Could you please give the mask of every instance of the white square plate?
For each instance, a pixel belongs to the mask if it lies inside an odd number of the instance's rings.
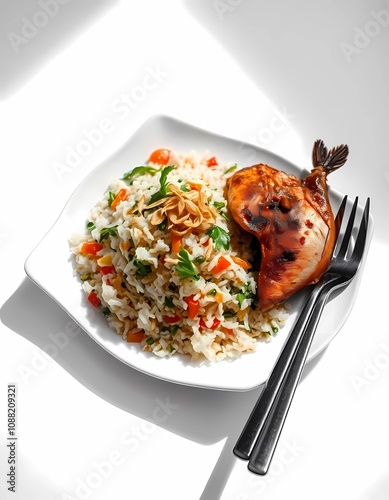
[[[167,116],[154,116],[147,121],[119,150],[92,171],[81,183],[71,197],[54,225],[29,256],[25,264],[26,274],[62,307],[94,340],[115,357],[132,367],[149,375],[175,383],[220,390],[243,391],[255,388],[262,384],[268,376],[305,300],[306,292],[297,294],[292,303],[292,311],[287,324],[270,343],[259,342],[255,352],[246,354],[232,361],[194,363],[188,358],[178,355],[162,358],[141,350],[140,346],[127,343],[110,329],[104,316],[87,302],[79,280],[74,274],[73,261],[69,251],[68,239],[75,232],[82,232],[91,207],[99,200],[112,179],[120,177],[131,168],[143,164],[153,150],[164,147],[183,153],[193,150],[200,152],[208,151],[226,162],[236,162],[240,167],[261,162],[301,177],[308,173],[284,159],[264,149],[206,131]],[[326,347],[340,329],[350,312],[357,293],[361,275],[361,271],[354,281],[327,304],[308,356],[309,361]],[[330,196],[333,209],[337,210],[343,195],[330,188]],[[372,238],[372,219],[369,226],[368,244]]]

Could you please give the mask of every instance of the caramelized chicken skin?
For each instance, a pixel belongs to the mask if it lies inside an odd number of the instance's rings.
[[[328,267],[335,242],[334,219],[328,195],[327,175],[347,162],[348,148],[345,144],[328,151],[321,140],[315,142],[312,155],[313,168],[310,174],[303,180],[264,164],[259,164],[239,170],[228,180],[228,205],[233,218],[241,227],[255,236],[259,241],[262,255],[258,280],[258,307],[265,311],[282,302],[307,285],[317,282]]]

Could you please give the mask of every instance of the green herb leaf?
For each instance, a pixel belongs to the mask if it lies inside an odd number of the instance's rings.
[[[107,307],[102,310],[102,311],[105,317],[106,315],[106,317],[109,316],[111,313],[111,309],[110,311],[109,307]]]
[[[151,265],[146,262],[144,262],[136,259],[132,261],[136,268],[137,267],[136,275],[140,277],[144,277],[151,273],[152,272]]]
[[[110,236],[117,236],[117,229],[118,225],[115,225],[115,226],[104,228],[100,230],[100,242],[109,237]]]
[[[180,187],[181,191],[185,192],[189,192],[190,190],[190,189],[189,185],[185,183],[186,184],[182,184]]]
[[[88,222],[86,226],[89,231],[91,231],[95,229],[96,227],[94,223],[92,222]]]
[[[159,230],[164,231],[166,229],[168,220],[167,219],[166,217],[164,220],[164,221],[159,224],[158,227]]]
[[[165,306],[169,308],[173,308],[174,306],[174,305],[173,301],[171,297],[166,296],[165,299]]]
[[[214,201],[213,204],[218,210],[220,210],[226,206],[227,205],[223,202]]]
[[[224,175],[228,174],[236,170],[238,166],[236,163],[233,165],[224,172]]]
[[[216,249],[219,250],[223,249],[228,250],[230,245],[230,238],[228,233],[223,229],[218,226],[212,226],[207,232],[207,233],[213,240],[215,244]]]
[[[137,167],[136,167],[132,170],[124,174],[121,180],[125,180],[126,181],[130,180],[136,176],[139,175],[143,175],[147,173],[148,173],[153,175],[159,171],[160,170],[149,166],[139,166]]]
[[[156,341],[151,337],[147,339],[146,342],[148,345],[151,345]]]
[[[207,295],[214,296],[216,295],[217,291],[215,288],[211,290],[207,293]]]
[[[179,326],[178,325],[174,325],[170,330],[171,335],[174,336],[177,332],[179,328]]]
[[[194,260],[195,262],[200,264],[204,262],[206,261],[204,260],[206,260],[204,256],[198,255],[200,256],[197,256]]]
[[[187,278],[191,278],[198,282],[200,278],[191,260],[190,261],[189,253],[181,246],[178,256],[178,263],[175,268],[180,278],[184,279]]]
[[[240,309],[242,306],[242,304],[245,299],[253,299],[255,298],[255,294],[253,294],[250,288],[248,283],[246,283],[242,289],[237,295],[236,298],[238,302]]]
[[[108,205],[111,206],[112,202],[113,202],[116,196],[114,192],[110,191],[109,190],[108,199]]]
[[[170,172],[176,168],[173,166],[167,166],[162,168],[161,172],[160,181],[160,189],[152,195],[148,204],[149,205],[150,205],[159,200],[165,198],[168,194],[168,192],[167,177]]]
[[[228,312],[225,312],[223,316],[224,316],[224,318],[228,319],[232,318],[236,316],[236,313],[235,312],[231,312],[227,311]]]

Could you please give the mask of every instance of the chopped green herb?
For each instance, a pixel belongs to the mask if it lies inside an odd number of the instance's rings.
[[[206,260],[204,256],[198,255],[200,256],[197,256],[194,260],[195,262],[200,264],[204,262],[206,261],[204,260]]]
[[[165,306],[169,308],[173,308],[174,306],[174,305],[173,301],[171,297],[166,296],[165,299]]]
[[[151,345],[156,341],[151,337],[147,339],[146,342],[148,345]]]
[[[216,295],[217,291],[215,288],[211,290],[207,293],[207,295],[214,296]]]
[[[115,226],[104,228],[100,230],[100,242],[110,236],[117,236],[117,229],[118,225],[115,225]]]
[[[220,210],[226,206],[227,205],[223,202],[214,201],[213,204],[218,210]]]
[[[109,307],[107,307],[102,310],[102,311],[105,316],[109,316],[111,313],[111,309],[110,311]]]
[[[237,295],[236,297],[240,308],[242,307],[242,304],[245,299],[251,299],[255,298],[255,296],[252,292],[250,288],[248,283],[246,283],[242,289]]]
[[[191,278],[198,282],[200,278],[191,260],[190,261],[189,253],[181,246],[178,256],[178,263],[175,268],[180,278],[184,279],[187,278]]]
[[[125,180],[126,181],[130,180],[136,176],[139,175],[143,175],[147,173],[148,173],[153,175],[159,171],[159,170],[149,166],[139,166],[137,167],[136,167],[132,170],[124,174],[121,180]]]
[[[236,313],[235,312],[231,312],[227,311],[228,312],[225,312],[223,316],[224,316],[224,318],[228,319],[232,318],[236,316]]]
[[[171,353],[175,351],[176,349],[170,344],[169,343],[168,349],[169,353]]]
[[[224,172],[224,175],[231,173],[237,169],[238,165],[236,163],[233,165]]]
[[[178,325],[174,325],[170,330],[171,335],[174,336],[177,332],[179,328],[179,326]]]
[[[170,172],[176,168],[173,166],[167,166],[162,168],[161,172],[160,181],[160,189],[152,195],[148,204],[149,205],[153,204],[155,202],[167,197],[168,193],[168,190],[167,177]]]
[[[143,262],[139,260],[134,259],[133,262],[133,263],[137,268],[136,275],[140,277],[144,277],[151,273],[151,266],[147,262]]]
[[[108,205],[111,206],[111,205],[114,200],[116,196],[114,192],[110,191],[109,190],[108,201]]]
[[[92,222],[88,222],[86,226],[89,231],[93,231],[96,227],[94,223]]]
[[[180,187],[181,191],[186,192],[190,191],[190,189],[189,185],[185,183],[186,184],[182,184]]]
[[[219,250],[223,249],[228,250],[230,245],[230,238],[228,233],[223,229],[218,226],[212,226],[207,232],[207,233],[213,240],[215,244],[216,249]]]
[[[166,217],[163,222],[158,225],[158,229],[162,231],[164,231],[166,229],[168,220],[167,219]]]
[[[220,214],[225,220],[229,222],[230,220],[230,219],[225,212],[221,212],[221,214]]]

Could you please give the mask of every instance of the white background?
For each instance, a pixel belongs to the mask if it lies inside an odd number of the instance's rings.
[[[0,497],[28,500],[79,499],[178,499],[235,500],[300,498],[310,499],[386,500],[389,496],[388,434],[389,344],[387,320],[389,166],[387,161],[389,85],[389,2],[374,0],[306,1],[204,0],[136,1],[114,0],[16,0],[9,2],[0,3],[0,134],[1,138],[0,227],[1,277],[0,300]],[[248,473],[245,463],[234,458],[232,449],[260,390],[243,393],[217,392],[172,385],[135,372],[106,353],[85,334],[77,332],[68,315],[25,276],[23,265],[28,255],[53,224],[70,195],[85,175],[116,149],[149,117],[158,113],[168,114],[218,133],[259,144],[309,169],[312,141],[321,137],[329,147],[346,142],[351,150],[349,162],[329,180],[333,187],[352,196],[371,197],[375,231],[357,300],[348,321],[324,353],[308,365],[290,411],[272,467],[266,478]],[[7,493],[6,403],[8,382],[17,384],[17,494]],[[43,350],[57,333],[77,333],[49,359]],[[85,147],[85,136],[94,129],[104,129],[97,144]],[[70,165],[70,151],[79,148],[83,155]],[[48,272],[56,276],[48,261]]]

